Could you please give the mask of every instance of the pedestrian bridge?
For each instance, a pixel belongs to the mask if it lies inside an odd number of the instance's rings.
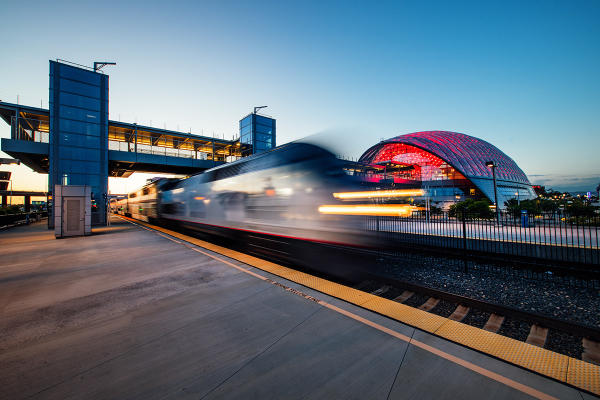
[[[108,135],[108,170],[111,177],[126,177],[135,172],[147,172],[185,174],[192,174],[226,162],[233,161],[241,157],[241,148],[239,140],[226,140],[140,125],[109,120]],[[48,173],[49,165],[49,145],[50,139],[49,110],[45,109],[13,104],[0,101],[0,116],[11,128],[11,138],[2,138],[1,149],[37,172]]]

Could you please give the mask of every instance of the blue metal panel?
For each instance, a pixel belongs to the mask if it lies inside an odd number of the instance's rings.
[[[92,225],[102,225],[106,223],[106,210],[105,203],[107,196],[108,186],[108,76],[92,71],[57,62],[50,61],[50,130],[49,159],[50,163],[49,180],[50,191],[57,184],[91,185],[92,198],[97,206],[92,208]]]
[[[15,140],[6,138],[2,138],[1,143],[1,147],[3,152],[10,153],[12,152],[17,153],[25,153],[43,155],[49,155],[49,144],[45,143],[35,142],[19,140]]]
[[[173,173],[177,173],[176,167],[185,167],[199,170],[196,172],[213,167],[222,163],[210,160],[201,160],[190,158],[167,156],[153,154],[137,153],[113,150],[109,150],[108,155],[109,161],[116,162],[151,165],[157,166],[166,166],[164,170],[168,170],[168,167],[173,167]],[[137,169],[134,165],[132,169]]]

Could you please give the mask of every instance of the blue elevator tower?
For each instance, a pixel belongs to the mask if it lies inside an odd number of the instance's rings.
[[[266,151],[276,147],[276,120],[272,118],[254,113],[253,112],[240,120],[239,124],[240,128],[240,141],[242,153],[242,156],[246,156]]]
[[[106,206],[108,186],[108,76],[92,70],[50,60],[49,104],[50,124],[49,147],[49,191],[53,190],[55,184],[66,185],[87,185],[92,188],[91,225],[105,225],[107,221]],[[48,223],[54,222],[51,215]]]

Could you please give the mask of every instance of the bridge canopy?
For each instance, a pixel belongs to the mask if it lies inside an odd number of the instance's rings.
[[[227,140],[129,123],[109,120],[108,131],[108,148],[109,176],[126,177],[135,172],[147,172],[185,174],[193,174],[223,163],[239,159],[241,155],[239,140]],[[2,150],[37,172],[48,173],[49,167],[49,148],[50,134],[49,109],[39,108],[0,102],[0,117],[11,126],[11,138],[2,138]]]

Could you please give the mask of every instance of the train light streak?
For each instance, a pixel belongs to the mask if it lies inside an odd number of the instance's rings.
[[[280,188],[275,190],[278,195],[285,196],[291,196],[293,193],[293,189],[291,188]]]
[[[318,211],[323,214],[350,215],[382,216],[410,216],[413,211],[417,209],[416,207],[409,205],[376,205],[364,204],[362,205],[325,205],[319,206]]]
[[[385,197],[389,198],[394,197],[410,197],[423,196],[425,192],[421,189],[405,189],[403,190],[387,190],[371,191],[351,192],[333,193],[333,197],[341,199],[353,199],[376,198],[381,198]]]

